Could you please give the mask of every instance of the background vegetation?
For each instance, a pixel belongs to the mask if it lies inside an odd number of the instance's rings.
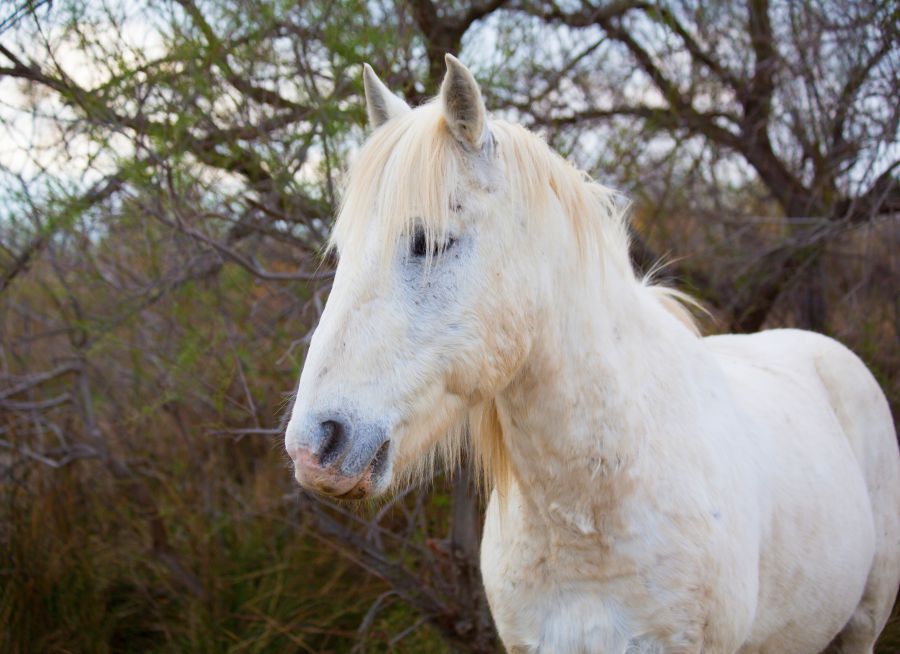
[[[884,385],[896,417],[900,402],[897,275],[900,199],[900,5],[862,0],[635,1],[229,0],[21,0],[0,6],[0,636],[3,652],[213,651],[218,652],[498,652],[476,569],[479,511],[464,469],[383,505],[349,509],[298,493],[281,447],[279,420],[302,365],[306,344],[327,296],[334,262],[318,258],[336,205],[345,162],[365,136],[360,63],[368,60],[391,87],[416,104],[437,90],[445,52],[457,53],[477,72],[492,111],[538,129],[556,149],[634,200],[634,263],[643,270],[662,255],[672,262],[666,271],[713,310],[708,332],[795,325],[832,334],[861,354]],[[900,652],[900,629],[895,621],[882,640],[880,652]]]

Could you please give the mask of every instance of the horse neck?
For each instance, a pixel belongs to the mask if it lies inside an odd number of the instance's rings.
[[[628,271],[621,271],[608,264],[601,274],[591,275],[583,264],[561,271],[555,285],[552,309],[543,313],[528,360],[511,384],[497,398],[498,413],[517,489],[545,524],[562,523],[587,535],[600,529],[598,516],[623,503],[636,481],[664,463],[666,452],[675,446],[669,438],[689,421],[699,403],[694,369],[703,359],[699,338],[663,307],[657,298]]]

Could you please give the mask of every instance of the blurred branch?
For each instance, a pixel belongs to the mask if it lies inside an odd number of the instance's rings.
[[[659,3],[657,6],[647,7],[648,14],[657,14],[662,22],[678,35],[693,59],[704,66],[712,72],[722,81],[737,92],[741,92],[745,87],[744,81],[740,79],[703,47],[697,41],[689,32],[685,26],[680,22],[673,11],[665,5]]]
[[[67,391],[61,394],[45,400],[35,401],[17,401],[0,398],[0,408],[12,411],[39,411],[57,407],[62,404],[72,401],[72,397]]]
[[[280,209],[294,220],[310,221],[328,217],[330,209],[309,198],[288,195],[278,188],[271,174],[254,151],[239,144],[241,140],[252,140],[308,118],[317,111],[301,104],[289,102],[274,102],[279,106],[288,106],[286,110],[252,124],[229,128],[210,128],[203,134],[176,130],[173,125],[148,118],[144,115],[128,116],[115,111],[95,93],[76,84],[69,76],[62,73],[60,77],[53,77],[42,72],[36,64],[27,64],[0,44],[0,53],[15,64],[12,68],[0,68],[0,77],[7,76],[27,80],[47,87],[59,93],[62,100],[80,109],[86,118],[95,123],[132,130],[137,135],[177,133],[178,137],[167,141],[166,145],[171,150],[161,152],[160,157],[165,158],[182,153],[190,153],[206,165],[242,175],[254,186],[272,193],[281,200]],[[225,153],[218,148],[227,145]]]
[[[16,277],[27,270],[30,263],[34,256],[43,249],[47,241],[47,234],[39,234],[33,238],[27,246],[21,250],[10,265],[2,273],[0,277],[0,292],[3,292]]]
[[[426,55],[429,66],[429,74],[426,93],[436,91],[438,82],[443,77],[445,69],[444,57],[447,52],[458,56],[463,36],[473,23],[484,18],[507,4],[508,0],[484,0],[469,2],[467,10],[455,15],[444,5],[440,12],[433,0],[408,0],[408,4],[412,7],[415,20],[426,41]]]
[[[900,169],[900,159],[890,165],[872,184],[865,192],[854,198],[846,198],[839,202],[834,213],[835,220],[846,221],[852,223],[862,223],[873,219],[881,215],[900,214]]]
[[[335,274],[330,270],[319,270],[312,272],[301,271],[291,272],[274,272],[263,269],[255,261],[232,248],[190,226],[176,213],[176,218],[172,221],[164,215],[162,211],[153,211],[154,216],[163,223],[189,236],[199,242],[209,246],[225,258],[239,265],[256,277],[270,281],[315,281],[331,279]]]
[[[804,274],[829,240],[852,224],[862,224],[883,215],[896,214],[900,205],[900,187],[892,164],[864,193],[841,195],[835,177],[840,163],[855,155],[862,143],[846,142],[846,122],[854,99],[875,69],[896,47],[897,41],[889,36],[896,28],[881,26],[882,37],[872,53],[864,55],[849,70],[837,96],[829,141],[808,141],[805,124],[793,125],[793,134],[809,161],[813,161],[815,174],[812,179],[774,146],[770,134],[778,128],[772,109],[780,85],[790,84],[786,62],[776,46],[768,0],[749,0],[745,25],[750,69],[745,78],[714,51],[704,48],[671,6],[640,2],[583,3],[579,9],[564,9],[555,3],[523,3],[515,7],[550,24],[562,24],[579,29],[599,27],[626,51],[664,99],[663,105],[626,99],[604,108],[589,101],[577,110],[548,115],[536,114],[528,102],[513,104],[535,122],[556,131],[565,128],[581,130],[619,118],[639,119],[647,134],[685,132],[737,154],[749,164],[788,217],[818,216],[835,224],[816,232],[799,232],[791,228],[782,243],[763,256],[754,258],[754,265],[736,282],[740,291],[710,285],[703,274],[677,265],[675,272],[700,283],[704,296],[730,311],[731,327],[744,331],[759,329],[781,292],[798,276]],[[638,29],[644,19],[655,21],[681,42],[683,53],[697,65],[711,72],[724,86],[723,97],[737,98],[737,111],[708,92],[696,96],[688,74],[666,66],[666,58],[657,54],[660,43]],[[646,261],[653,253],[640,238],[632,251],[638,260]],[[822,83],[809,71],[805,73],[811,84]],[[806,122],[803,114],[786,114]]]
[[[76,363],[67,363],[45,372],[30,375],[22,381],[10,387],[4,389],[0,389],[0,399],[5,399],[13,396],[35,387],[48,381],[50,381],[70,372],[80,371],[80,365]]]
[[[311,533],[349,559],[388,583],[393,592],[400,596],[426,620],[434,625],[449,642],[464,646],[465,651],[488,654],[492,654],[497,650],[493,642],[481,643],[472,641],[474,626],[467,620],[462,618],[470,612],[471,606],[448,604],[450,598],[441,596],[428,584],[423,584],[421,577],[408,571],[405,567],[390,560],[377,548],[328,514],[324,509],[330,502],[312,497],[302,491],[297,496],[305,518],[311,521],[315,528]],[[463,599],[470,601],[471,595]]]
[[[583,3],[580,11],[563,11],[556,2],[525,2],[516,7],[551,23],[559,23],[572,27],[580,28],[594,26],[602,26],[611,19],[620,17],[634,10],[649,10],[654,8],[653,3],[640,0],[620,0],[595,4]]]
[[[749,130],[758,133],[756,138],[763,138],[767,130],[773,94],[775,87],[774,79],[778,56],[775,46],[769,14],[768,0],[749,0],[748,5],[749,12],[748,29],[752,49],[754,53],[754,68],[747,92],[742,97],[746,124]]]
[[[29,244],[15,257],[11,265],[3,271],[0,277],[0,294],[4,291],[18,275],[26,271],[33,258],[43,250],[54,230],[54,224],[52,223],[39,228],[39,233],[33,237]],[[63,216],[81,212],[108,198],[123,186],[123,180],[119,173],[108,177],[92,186],[85,194],[69,200],[59,214]],[[36,211],[34,206],[31,211]]]
[[[32,450],[26,446],[18,446],[6,440],[0,439],[0,447],[11,451],[15,451],[27,458],[54,469],[59,469],[79,460],[99,458],[99,454],[90,447],[83,445],[77,445],[70,448],[65,452],[57,454],[55,458]]]
[[[34,15],[37,10],[43,6],[51,7],[53,0],[26,0],[22,2],[12,4],[12,12],[0,21],[0,36],[7,30],[15,27],[18,22],[28,15]]]

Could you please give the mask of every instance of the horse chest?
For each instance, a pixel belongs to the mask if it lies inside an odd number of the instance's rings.
[[[704,639],[704,629],[709,609],[709,602],[693,570],[678,570],[668,565],[647,565],[648,560],[660,557],[647,551],[611,550],[598,538],[573,536],[570,540],[537,535],[513,512],[507,512],[501,517],[495,501],[488,509],[482,548],[482,571],[485,587],[498,630],[509,651],[527,653],[569,652],[573,653],[646,654],[677,652],[699,652]]]

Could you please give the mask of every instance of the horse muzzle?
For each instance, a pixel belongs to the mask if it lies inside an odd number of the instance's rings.
[[[309,420],[299,434],[289,433],[286,444],[287,451],[294,463],[296,480],[305,488],[320,494],[342,499],[361,499],[370,496],[380,486],[387,468],[390,444],[384,429],[374,425],[354,422],[342,416],[329,416],[319,420]]]

